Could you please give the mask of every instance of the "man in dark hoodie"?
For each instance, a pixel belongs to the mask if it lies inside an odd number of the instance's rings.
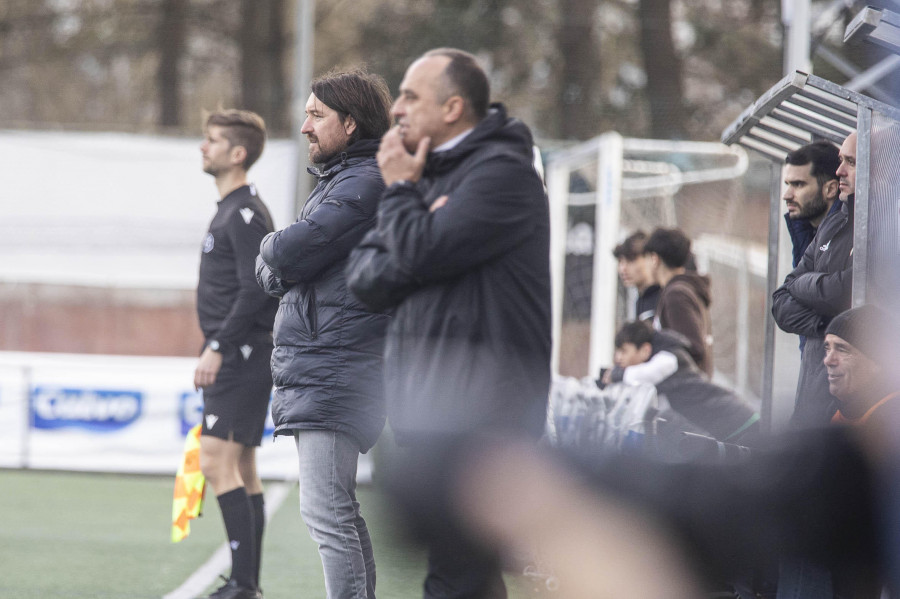
[[[798,428],[826,426],[836,410],[836,400],[829,392],[827,376],[823,362],[825,329],[832,318],[850,307],[852,280],[853,215],[856,166],[856,132],[849,135],[843,143],[839,153],[840,163],[836,173],[839,178],[840,210],[831,212],[823,221],[796,268],[786,277],[784,283],[774,291],[772,313],[778,326],[786,332],[805,336],[806,342],[802,355],[794,411],[791,418],[791,425]]]
[[[508,117],[502,104],[489,105],[488,79],[472,54],[444,47],[427,53],[408,67],[392,110],[397,125],[383,138],[377,158],[387,187],[379,205],[377,226],[351,254],[348,277],[352,291],[373,308],[395,307],[386,342],[385,369],[389,421],[399,443],[410,448],[409,459],[416,460],[434,443],[476,432],[504,438],[508,435],[537,439],[542,431],[549,388],[551,338],[548,205],[541,180],[533,165],[533,138],[524,123]],[[498,560],[457,537],[451,529],[429,538],[428,572],[424,586],[424,597],[506,597]],[[419,478],[415,484],[428,486],[428,482]]]
[[[654,327],[658,329],[671,329],[684,335],[690,343],[689,353],[700,369],[711,377],[713,370],[711,316],[708,308],[711,302],[709,278],[685,268],[691,256],[691,241],[680,229],[657,228],[651,234],[644,246],[644,253],[649,256],[655,279],[662,288],[654,321]]]
[[[268,293],[281,298],[275,322],[272,370],[276,388],[272,408],[276,435],[293,434],[299,452],[300,512],[312,538],[318,543],[328,599],[371,599],[375,597],[375,564],[371,540],[355,494],[358,456],[373,446],[385,424],[382,354],[388,316],[368,310],[349,293],[344,272],[349,252],[375,224],[377,203],[384,187],[375,159],[379,138],[390,127],[390,93],[381,77],[361,71],[328,74],[313,82],[301,131],[309,140],[310,173],[319,179],[295,223],[262,239],[257,266],[257,280]]]

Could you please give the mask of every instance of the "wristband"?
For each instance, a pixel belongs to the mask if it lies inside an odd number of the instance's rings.
[[[417,185],[416,182],[411,181],[404,179],[399,179],[390,184],[385,190],[391,192],[403,189],[415,190]]]

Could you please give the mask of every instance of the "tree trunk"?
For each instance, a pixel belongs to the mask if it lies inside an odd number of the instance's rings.
[[[286,135],[290,134],[290,98],[286,79],[285,66],[285,58],[288,48],[286,43],[289,17],[285,0],[271,0],[271,9],[269,14],[268,43],[267,48],[271,70],[270,93],[271,110],[270,115],[270,129],[276,133]]]
[[[640,0],[638,7],[638,14],[640,26],[640,47],[647,79],[646,92],[650,110],[650,135],[654,138],[667,139],[684,137],[686,115],[682,77],[682,63],[675,49],[672,35],[671,0]]]
[[[157,33],[157,44],[159,55],[157,78],[160,111],[159,116],[159,124],[163,127],[178,127],[182,125],[181,104],[181,85],[180,64],[186,45],[186,24],[188,0],[163,0],[161,8],[161,16]]]
[[[269,131],[276,134],[286,134],[288,127],[289,98],[287,98],[284,68],[286,11],[285,0],[242,0],[242,18],[239,40],[241,56],[241,95],[244,108],[258,113],[266,120]]]
[[[560,118],[559,135],[565,139],[589,139],[597,133],[598,123],[597,105],[595,91],[599,80],[600,62],[598,46],[594,32],[594,14],[597,7],[597,0],[563,0],[560,4],[561,24],[557,38],[562,64],[560,79],[558,87],[558,102]]]

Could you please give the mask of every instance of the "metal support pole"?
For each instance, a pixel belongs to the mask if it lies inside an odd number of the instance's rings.
[[[788,75],[798,70],[810,74],[812,66],[810,58],[811,23],[810,0],[782,0],[782,16],[785,33],[784,54],[784,74]]]
[[[296,154],[295,189],[294,197],[295,213],[299,214],[311,191],[310,178],[305,167],[308,144],[300,130],[305,119],[305,106],[309,93],[313,67],[315,0],[297,0],[295,13],[294,60],[294,81],[291,111],[292,117],[292,136],[295,141]]]
[[[872,120],[872,109],[860,105],[858,112],[856,157],[858,166],[856,174],[856,180],[854,198],[854,238],[852,264],[853,275],[851,307],[856,307],[865,303],[867,294],[869,259],[868,261],[869,247],[868,231],[869,227],[869,198],[871,161],[870,156]]]
[[[595,219],[595,241],[594,245],[589,368],[589,376],[597,376],[601,367],[612,364],[614,346],[617,285],[616,262],[612,254],[619,230],[622,189],[623,155],[623,139],[618,133],[610,132],[600,136],[600,152],[598,162],[598,202]]]
[[[900,56],[895,55],[884,58],[876,64],[844,84],[844,87],[853,91],[859,91],[866,90],[873,87],[878,82],[885,78],[900,67]]]
[[[553,327],[552,342],[552,372],[559,373],[560,341],[562,330],[565,283],[566,245],[568,229],[568,200],[570,172],[568,166],[564,163],[558,161],[549,163],[547,170],[547,188],[550,207],[550,229],[552,300]]]
[[[735,379],[736,388],[740,391],[743,396],[747,396],[749,391],[748,374],[749,349],[750,331],[749,313],[750,281],[751,275],[748,265],[750,260],[749,253],[745,250],[738,269],[738,287],[736,311],[736,326]]]
[[[773,426],[773,417],[775,337],[775,321],[771,315],[773,303],[772,294],[779,284],[779,237],[781,222],[781,206],[779,200],[781,193],[781,166],[773,162],[770,166],[771,170],[771,197],[769,213],[767,284],[766,307],[766,313],[764,337],[764,358],[761,405],[760,411],[762,431],[768,433],[772,432]]]
[[[871,96],[883,102],[890,104],[894,102],[892,95],[875,84],[888,73],[879,73],[875,79],[871,77],[874,68],[883,69],[889,64],[882,61],[864,73],[838,53],[830,50],[825,45],[820,45],[815,53],[851,80],[844,87],[856,91],[867,90]],[[895,65],[888,71],[899,66]],[[859,87],[861,82],[864,87]],[[851,88],[851,83],[856,86]]]

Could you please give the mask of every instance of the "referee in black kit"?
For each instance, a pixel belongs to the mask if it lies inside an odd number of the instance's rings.
[[[251,111],[221,110],[208,115],[201,149],[204,172],[213,176],[221,198],[202,247],[197,297],[198,319],[206,341],[195,371],[194,388],[203,389],[204,407],[200,445],[201,469],[217,496],[233,558],[230,579],[209,597],[217,599],[259,599],[259,571],[264,523],[263,490],[256,469],[255,449],[261,442],[272,384],[270,361],[273,346],[272,331],[278,301],[262,292],[255,279],[255,261],[262,238],[275,229],[269,211],[257,195],[255,187],[247,184],[247,171],[262,153],[266,135],[263,119]]]

